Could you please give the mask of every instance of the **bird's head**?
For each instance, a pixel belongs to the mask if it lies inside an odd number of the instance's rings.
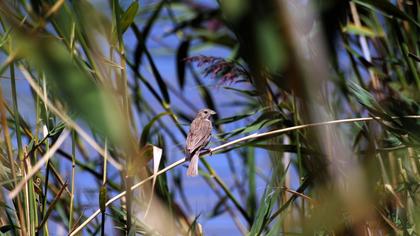
[[[209,116],[216,114],[216,112],[210,109],[206,108],[204,109],[202,109],[198,112],[197,117],[204,118],[202,119],[207,119],[211,117]]]

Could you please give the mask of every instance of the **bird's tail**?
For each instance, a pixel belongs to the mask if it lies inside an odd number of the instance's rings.
[[[198,175],[198,163],[199,157],[198,153],[195,153],[191,159],[190,158],[190,163],[187,171],[187,175],[190,176],[194,176]]]

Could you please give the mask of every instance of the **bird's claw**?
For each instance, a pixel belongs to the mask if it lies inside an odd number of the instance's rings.
[[[212,149],[208,148],[205,148],[201,149],[205,152],[208,152],[211,157],[213,154]]]

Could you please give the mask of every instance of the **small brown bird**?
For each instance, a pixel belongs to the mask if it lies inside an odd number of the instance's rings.
[[[187,176],[196,176],[198,173],[198,163],[200,150],[206,146],[210,142],[212,127],[212,123],[210,119],[211,115],[217,114],[213,110],[205,108],[199,111],[191,124],[190,129],[186,141],[186,145],[185,150],[187,157],[190,161],[190,163],[187,172]]]

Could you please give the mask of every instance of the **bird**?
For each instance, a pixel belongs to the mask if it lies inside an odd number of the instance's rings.
[[[210,119],[211,116],[216,114],[216,112],[208,108],[204,108],[199,111],[194,119],[191,124],[189,132],[187,136],[185,150],[186,156],[190,163],[187,172],[187,176],[194,176],[198,175],[198,162],[199,158],[200,150],[206,147],[209,142],[211,138],[212,127],[212,123]]]

